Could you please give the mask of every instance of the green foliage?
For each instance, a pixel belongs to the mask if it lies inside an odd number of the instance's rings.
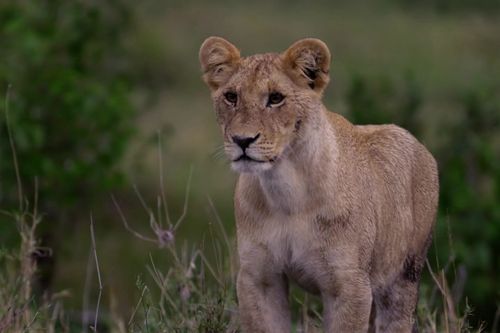
[[[372,124],[395,123],[405,128],[415,134],[419,132],[419,127],[417,119],[417,112],[422,103],[422,93],[413,76],[409,73],[403,78],[399,80],[392,80],[386,77],[371,81],[368,81],[359,75],[353,75],[349,90],[346,98],[349,106],[350,118],[355,124]]]
[[[499,141],[498,130],[500,123],[500,96],[496,89],[483,88],[465,94],[461,99],[464,109],[463,119],[449,131],[449,142],[446,148],[439,152],[440,167],[443,171],[441,175],[441,220],[450,219],[452,232],[459,241],[454,243],[457,259],[465,264],[470,274],[470,278],[466,293],[475,304],[485,304],[480,310],[484,313],[492,312],[496,305],[489,303],[500,297],[500,260],[498,256],[500,252],[500,191],[500,147],[494,143]],[[443,235],[447,230],[441,230]],[[444,229],[443,222],[440,229]]]
[[[6,94],[0,98],[2,112],[0,118],[0,204],[6,207],[15,200],[15,173],[8,137],[5,110],[9,112],[8,119],[20,165],[19,170],[27,198],[32,198],[34,178],[38,178],[42,209],[50,211],[71,206],[90,198],[97,199],[99,193],[120,183],[122,177],[118,164],[133,133],[132,122],[134,111],[129,99],[131,84],[124,65],[123,33],[131,18],[126,5],[120,1],[25,1],[2,2],[0,8],[0,90]]]
[[[493,11],[498,11],[500,8],[500,3],[496,0],[422,0],[417,2],[409,0],[396,0],[393,2],[399,3],[405,6],[412,7],[424,7],[432,9],[438,12],[444,13],[462,11],[480,11],[484,12]]]

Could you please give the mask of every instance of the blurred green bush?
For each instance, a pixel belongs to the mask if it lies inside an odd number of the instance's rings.
[[[122,1],[27,1],[1,2],[0,7],[0,99],[2,109],[9,110],[8,118],[18,158],[22,162],[18,165],[26,197],[33,198],[34,178],[38,178],[39,187],[40,209],[48,213],[58,212],[72,206],[98,199],[100,193],[120,183],[123,178],[118,165],[133,134],[133,123],[134,109],[130,101],[131,81],[127,72],[123,35],[131,21],[131,16],[127,5]],[[0,121],[0,205],[8,208],[13,201],[17,202],[16,178],[8,136],[5,112],[1,112]]]
[[[425,7],[430,8],[438,12],[446,13],[448,12],[471,11],[479,11],[484,12],[493,11],[497,11],[500,9],[500,5],[499,1],[495,0],[423,0],[419,1],[405,0],[394,0],[394,2],[399,3],[405,6],[412,7]]]
[[[99,213],[102,208],[93,206],[111,189],[123,183],[125,178],[120,164],[134,134],[134,116],[136,112],[131,102],[131,93],[134,81],[129,69],[124,37],[133,22],[128,3],[120,0],[102,1],[23,0],[0,3],[0,152],[0,208],[5,211],[33,209],[36,194],[38,197],[37,208],[50,221],[41,228],[41,245],[53,249],[54,256],[34,255],[41,269],[36,282],[40,291],[49,290],[59,265],[57,259],[64,251],[66,237],[74,231],[78,223],[86,220],[91,209]],[[0,245],[12,248],[19,240],[15,224],[9,223],[0,214]],[[11,134],[18,162],[17,172],[10,141]],[[22,186],[18,186],[17,178],[21,180]]]

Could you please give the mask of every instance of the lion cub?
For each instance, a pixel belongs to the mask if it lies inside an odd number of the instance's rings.
[[[239,175],[234,198],[240,266],[237,283],[237,290],[242,329],[246,332],[291,332],[288,286],[290,280],[322,298],[324,328],[326,332],[409,332],[416,328],[414,317],[420,276],[430,241],[438,203],[438,175],[435,159],[409,132],[395,125],[355,126],[338,114],[328,112],[322,103],[322,93],[329,80],[330,53],[326,45],[318,39],[304,39],[295,43],[282,53],[272,53],[241,57],[237,48],[225,39],[210,36],[202,45],[199,54],[204,80],[210,88],[218,122],[223,133],[225,150],[233,168]]]

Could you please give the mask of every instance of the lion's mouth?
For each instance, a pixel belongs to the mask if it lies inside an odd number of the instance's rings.
[[[237,158],[238,159],[233,160],[233,162],[250,162],[265,163],[270,161],[259,160],[251,157],[244,153]]]
[[[265,160],[261,160],[254,158],[250,156],[245,153],[243,153],[236,159],[231,162],[241,162],[239,161],[247,162],[266,163],[272,163],[276,161],[277,160],[277,156],[275,156],[271,158]]]
[[[244,152],[236,158],[231,161],[232,170],[242,173],[248,172],[253,173],[269,170],[271,168],[275,165],[276,157],[270,158],[263,156],[259,158],[255,158],[251,156]]]

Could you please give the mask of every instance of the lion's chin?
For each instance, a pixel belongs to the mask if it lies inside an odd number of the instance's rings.
[[[273,166],[273,162],[260,162],[248,160],[241,160],[239,161],[235,161],[231,162],[231,167],[235,172],[242,173],[259,173],[264,172],[270,170]]]

